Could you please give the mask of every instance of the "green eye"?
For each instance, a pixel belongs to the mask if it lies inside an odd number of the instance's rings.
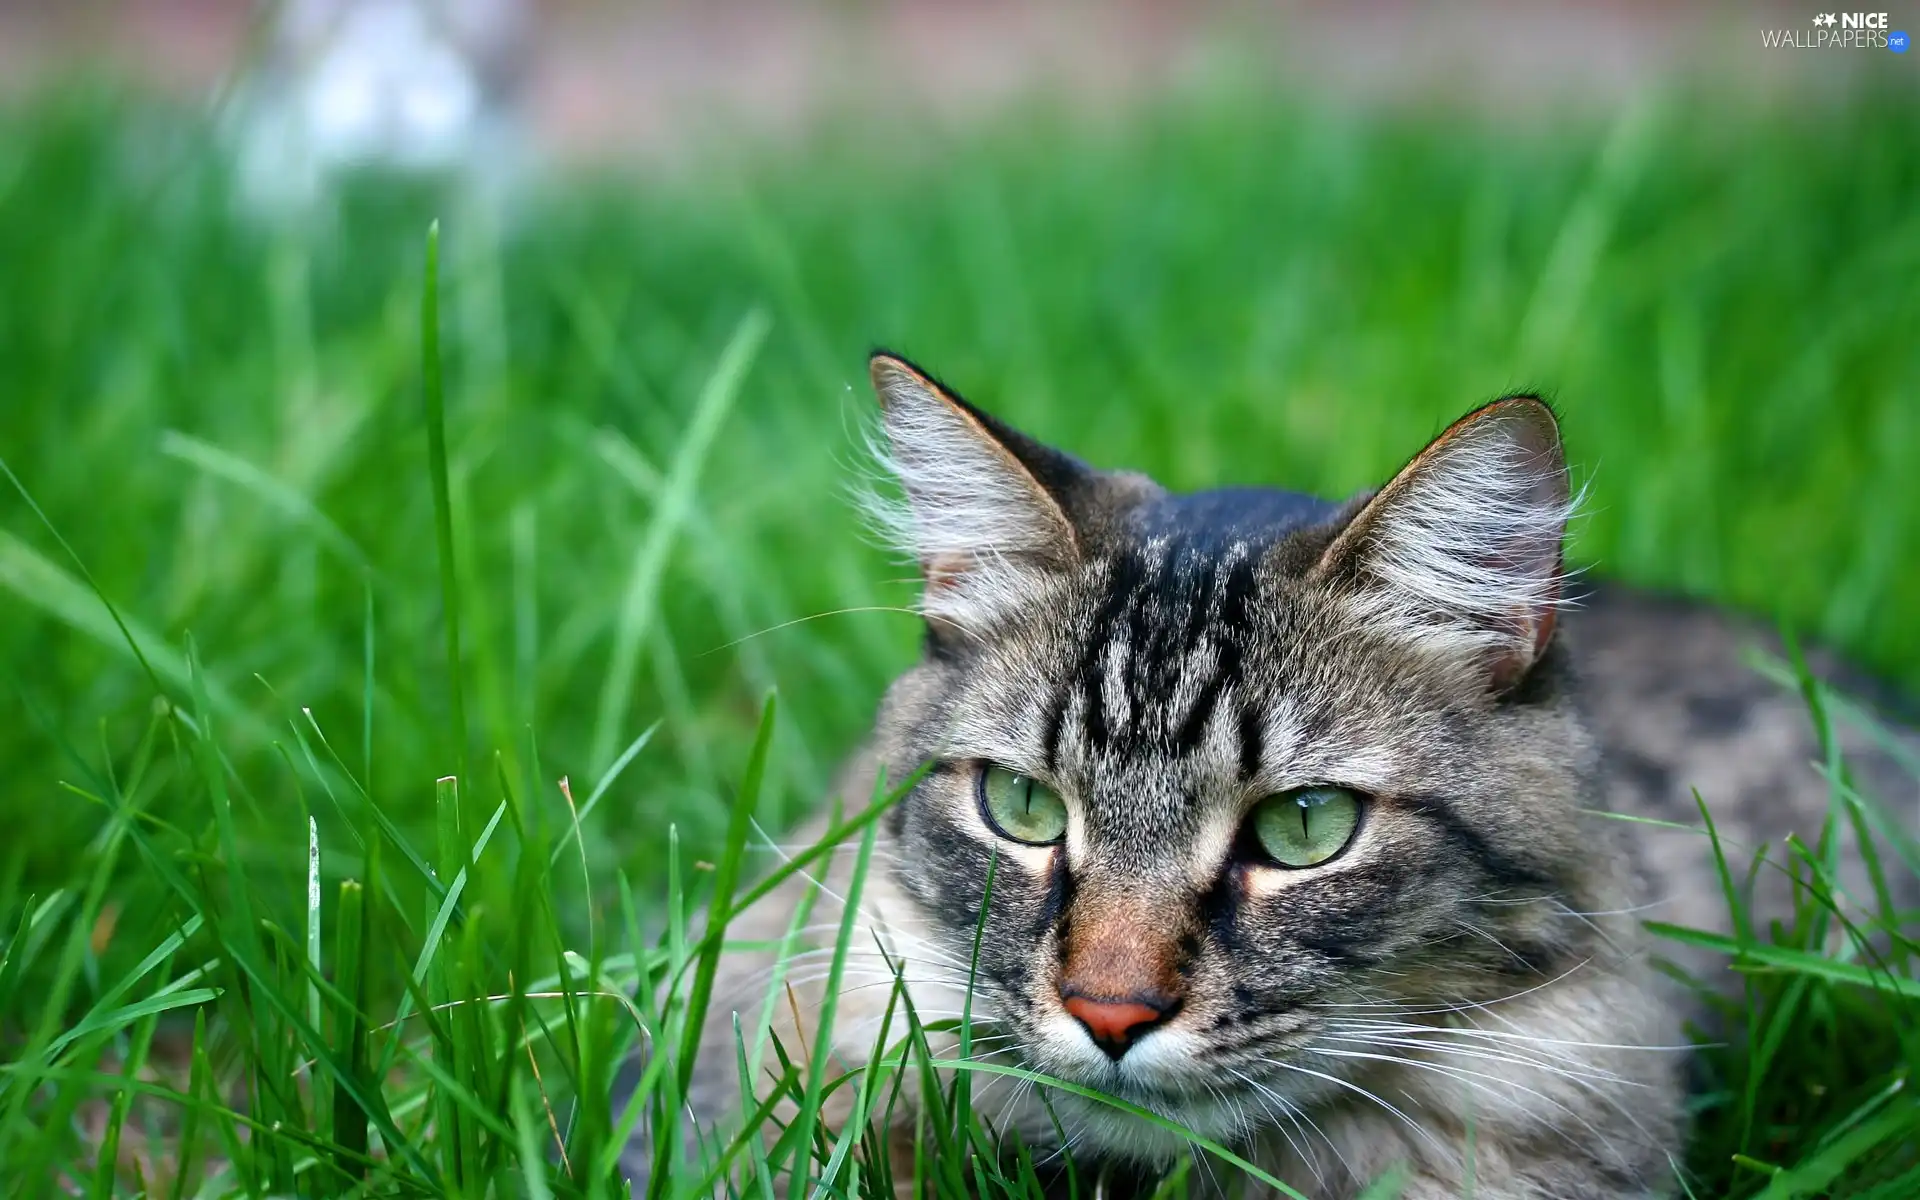
[[[978,776],[978,793],[982,812],[989,825],[1002,836],[1017,842],[1045,846],[1059,841],[1066,835],[1067,807],[1058,795],[1033,779],[998,766],[987,765]]]
[[[1328,861],[1343,851],[1352,838],[1359,822],[1360,802],[1356,793],[1343,788],[1317,785],[1274,795],[1263,799],[1253,812],[1253,830],[1263,850],[1278,864],[1288,867],[1311,867]]]

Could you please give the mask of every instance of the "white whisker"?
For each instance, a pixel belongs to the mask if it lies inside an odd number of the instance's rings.
[[[1437,1151],[1444,1155],[1448,1153],[1447,1148],[1423,1125],[1415,1121],[1399,1108],[1372,1092],[1357,1084],[1339,1077],[1294,1063],[1271,1059],[1264,1059],[1265,1064],[1314,1077],[1352,1091],[1373,1102],[1396,1117],[1417,1135],[1423,1138]]]

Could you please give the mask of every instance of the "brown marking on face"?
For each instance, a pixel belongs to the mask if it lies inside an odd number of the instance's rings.
[[[1169,1012],[1183,1000],[1186,988],[1183,971],[1186,956],[1181,947],[1187,919],[1171,905],[1143,896],[1104,889],[1078,895],[1063,941],[1059,992],[1064,999],[1080,998],[1101,1003],[1145,1004],[1162,1012]]]

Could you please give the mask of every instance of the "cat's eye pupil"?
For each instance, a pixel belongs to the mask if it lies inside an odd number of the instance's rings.
[[[1331,860],[1345,850],[1358,828],[1361,805],[1360,796],[1348,789],[1330,786],[1312,786],[1270,796],[1258,803],[1250,817],[1249,828],[1259,856],[1273,865],[1291,868],[1314,867]]]
[[[994,832],[1009,840],[1031,845],[1049,845],[1064,839],[1067,822],[1067,807],[1057,794],[1032,777],[990,764],[983,767],[977,776],[977,791],[981,815]]]

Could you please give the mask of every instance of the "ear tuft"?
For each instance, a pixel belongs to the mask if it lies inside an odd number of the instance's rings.
[[[1572,495],[1556,419],[1545,403],[1530,395],[1498,400],[1461,419],[1444,432],[1365,505],[1328,548],[1317,571],[1340,581],[1362,618],[1438,652],[1470,655],[1490,667],[1492,686],[1501,691],[1518,681],[1548,645],[1564,595],[1563,540],[1579,498]]]
[[[1048,575],[1077,559],[1076,534],[1060,503],[1020,454],[1040,449],[973,407],[903,359],[881,351],[870,358],[870,376],[882,408],[882,435],[870,445],[874,457],[903,486],[905,504],[868,492],[862,507],[888,545],[919,562],[925,579],[921,607],[930,619],[966,629],[982,629],[1010,609],[1031,602]],[[1050,455],[1049,465],[1057,469],[1064,456]]]

